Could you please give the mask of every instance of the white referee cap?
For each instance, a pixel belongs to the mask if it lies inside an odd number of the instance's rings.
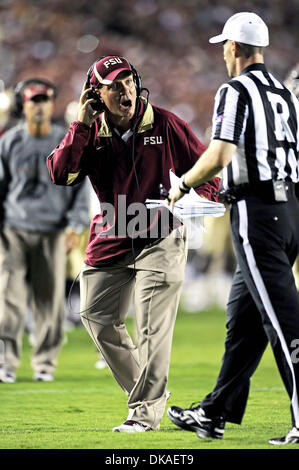
[[[269,45],[269,35],[268,28],[264,21],[256,14],[251,12],[241,12],[230,17],[225,24],[222,33],[209,39],[209,43],[217,43],[229,40],[259,47],[265,47]]]

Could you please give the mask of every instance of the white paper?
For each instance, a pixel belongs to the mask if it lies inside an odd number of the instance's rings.
[[[179,200],[174,204],[173,214],[181,220],[208,215],[213,215],[211,216],[218,217],[223,216],[226,210],[224,204],[208,200],[199,196],[193,188],[191,188],[190,192],[186,194]],[[170,207],[165,200],[155,199],[148,199],[145,201],[148,208],[152,208],[162,206],[167,207],[170,211]],[[179,185],[179,179],[170,169],[170,178],[171,186],[175,187]]]
[[[199,196],[193,188],[191,188],[190,192],[184,196],[174,204],[173,214],[188,228],[188,236],[189,240],[198,240],[198,229],[201,233],[206,231],[204,224],[204,216],[209,215],[215,217],[219,217],[223,216],[226,210],[224,204],[208,200]],[[165,207],[169,210],[172,210],[165,200],[156,199],[148,199],[145,201],[147,208]],[[170,169],[170,181],[172,187],[177,187],[179,184],[179,179]]]

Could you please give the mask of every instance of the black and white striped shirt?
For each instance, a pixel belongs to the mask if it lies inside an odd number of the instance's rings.
[[[243,183],[271,180],[283,180],[295,182],[299,181],[298,153],[299,149],[299,103],[295,95],[267,71],[264,64],[254,64],[245,68],[240,75],[219,88],[215,98],[212,138],[227,141],[238,146],[230,164],[223,169],[222,180],[222,185],[224,189]]]

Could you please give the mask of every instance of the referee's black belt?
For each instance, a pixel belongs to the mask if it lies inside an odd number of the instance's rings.
[[[221,190],[219,193],[219,201],[225,202],[231,204],[238,202],[240,200],[250,196],[254,196],[258,197],[267,202],[278,202],[275,194],[274,185],[275,181],[271,180],[258,182],[250,183],[246,183],[234,186],[226,190]],[[288,200],[295,198],[299,199],[299,183],[295,183],[286,181],[278,181],[284,186],[287,197],[287,201]]]

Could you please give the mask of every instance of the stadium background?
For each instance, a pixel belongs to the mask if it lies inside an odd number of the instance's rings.
[[[270,46],[266,52],[266,64],[282,81],[294,65],[299,62],[298,43],[299,0],[255,0],[251,1],[227,0],[67,0],[0,0],[0,134],[15,122],[10,116],[12,91],[17,82],[34,76],[51,80],[59,87],[55,119],[66,124],[76,117],[77,101],[90,64],[98,57],[109,53],[125,55],[141,74],[144,86],[150,89],[150,99],[154,104],[170,109],[188,122],[202,142],[208,143],[214,96],[219,85],[227,79],[221,46],[209,45],[208,38],[219,32],[227,18],[238,11],[254,11],[262,16],[270,28]],[[126,397],[117,387],[108,370],[99,371],[93,366],[98,356],[84,329],[76,328],[66,335],[66,342],[60,356],[56,379],[53,384],[33,383],[30,362],[31,345],[26,336],[17,384],[2,384],[0,392],[2,423],[0,449],[70,448],[75,449],[158,449],[238,448],[267,449],[267,439],[273,435],[285,434],[289,425],[288,400],[275,366],[271,351],[267,350],[261,365],[253,378],[249,403],[242,426],[229,425],[224,442],[204,443],[189,433],[183,433],[171,426],[167,417],[163,418],[161,433],[135,438],[133,443],[129,436],[115,436],[111,431],[112,425],[117,425],[126,409]],[[219,219],[206,218],[206,232],[202,246],[196,250],[189,250],[187,269],[180,310],[175,331],[169,384],[172,394],[169,404],[184,406],[208,393],[214,385],[222,355],[225,330],[225,306],[235,262],[230,239],[227,216]],[[70,321],[79,324],[79,316],[68,312]],[[74,311],[80,310],[75,298],[72,304]],[[129,318],[129,327],[133,333],[133,319]],[[79,269],[76,264],[73,270],[73,278]]]
[[[55,120],[67,123],[75,118],[77,101],[90,64],[98,57],[110,53],[123,55],[129,58],[143,78],[143,85],[150,89],[150,100],[156,105],[168,108],[187,121],[202,142],[208,143],[214,96],[219,85],[227,78],[221,47],[208,44],[209,37],[218,33],[229,16],[239,11],[254,11],[262,16],[270,28],[270,46],[266,52],[266,62],[270,70],[283,80],[289,71],[299,60],[298,45],[299,0],[258,0],[252,1],[226,0],[71,0],[0,0],[0,134],[14,123],[9,114],[13,88],[17,82],[34,76],[51,80],[58,86],[59,93],[56,105]],[[93,366],[97,358],[95,349],[83,331],[75,330],[63,349],[53,388],[39,384],[32,385],[29,357],[30,344],[25,339],[23,360],[17,384],[1,388],[2,418],[2,448],[156,448],[197,448],[202,444],[187,433],[172,430],[170,440],[168,432],[135,443],[125,438],[120,442],[111,435],[111,425],[119,424],[120,413],[126,409],[125,398],[112,379],[109,371],[98,371]],[[202,396],[210,390],[216,378],[223,349],[225,315],[224,310],[235,262],[230,240],[227,215],[220,219],[206,219],[207,232],[200,248],[189,252],[181,309],[195,315],[179,315],[174,341],[170,387],[173,394],[173,404],[185,405],[197,398],[199,384]],[[214,443],[213,448],[237,447],[264,448],[267,438],[272,437],[272,427],[279,426],[283,436],[288,424],[288,402],[270,352],[254,378],[251,398],[244,424],[241,429],[232,425],[223,444]],[[110,396],[109,403],[95,398],[101,390]],[[110,441],[103,441],[102,429],[106,431]],[[165,417],[162,426],[168,431],[169,421]],[[75,323],[80,319],[77,315],[71,318]],[[73,302],[74,311],[78,311],[78,304]]]
[[[50,0],[0,0],[0,56],[1,60],[0,81],[0,92],[21,80],[37,75],[51,80],[57,84],[60,92],[56,112],[57,118],[63,118],[67,105],[78,98],[89,66],[99,56],[110,53],[122,54],[128,57],[143,77],[143,83],[151,92],[150,98],[154,103],[171,109],[186,119],[200,138],[205,139],[205,130],[209,127],[214,94],[219,85],[227,78],[222,56],[221,46],[211,46],[208,42],[209,37],[219,32],[227,18],[235,12],[253,10],[262,16],[270,28],[270,45],[266,58],[268,67],[280,77],[284,78],[289,69],[298,59],[298,24],[299,0],[244,0],[240,6],[239,0],[125,0],[98,0],[93,2],[86,0]]]
[[[98,0],[93,2],[86,0],[50,0],[0,0],[0,56],[1,60],[0,79],[0,133],[12,124],[8,111],[11,104],[12,89],[18,81],[34,76],[51,80],[58,86],[59,94],[56,105],[55,119],[68,123],[75,119],[78,99],[89,65],[100,56],[111,53],[127,56],[143,78],[143,85],[150,90],[150,100],[155,104],[169,109],[188,122],[195,134],[205,143],[209,142],[211,117],[214,95],[219,85],[228,79],[223,61],[221,46],[211,46],[208,42],[209,37],[218,33],[229,16],[237,11],[254,11],[262,16],[270,28],[270,46],[267,50],[266,61],[269,68],[283,80],[299,59],[298,46],[298,31],[299,0],[245,0],[240,7],[239,0],[125,0]],[[204,243],[200,250],[190,250],[186,281],[190,281],[184,291],[187,309],[204,307],[214,301],[224,307],[234,265],[226,217],[222,220],[205,220],[208,232],[204,237]],[[202,289],[198,289],[198,283],[204,284]],[[195,288],[191,282],[195,277]]]

